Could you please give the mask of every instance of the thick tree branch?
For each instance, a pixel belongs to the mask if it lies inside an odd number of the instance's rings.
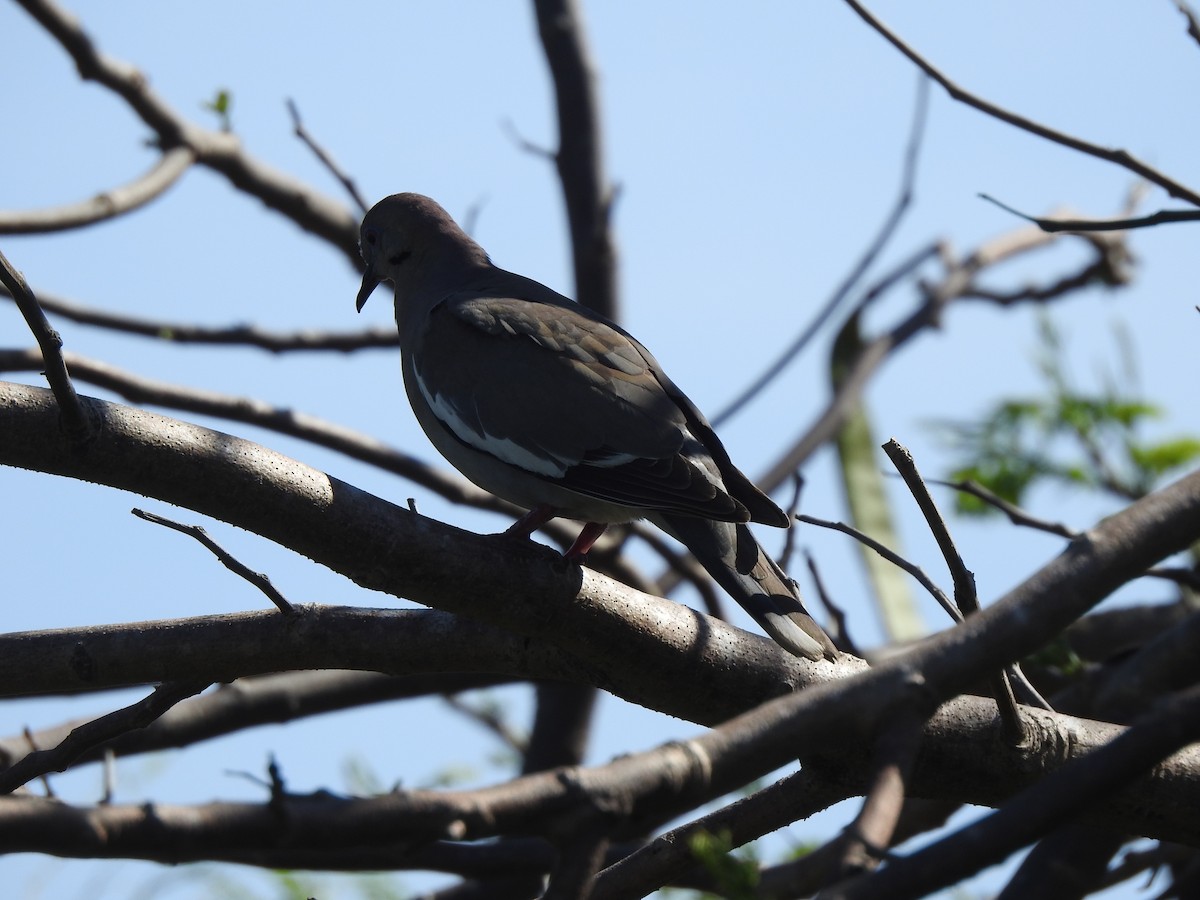
[[[850,900],[916,898],[950,885],[985,866],[999,862],[1023,846],[1128,785],[1132,778],[1145,772],[1183,746],[1200,739],[1200,689],[1194,689],[1167,700],[1106,746],[1048,777],[1045,782],[1029,789],[999,810],[924,849],[906,857],[893,859],[877,877],[860,879],[830,893],[830,897]]]
[[[89,401],[104,427],[84,460],[67,453],[53,426],[53,403],[44,390],[7,384],[0,391],[0,461],[138,490],[238,524],[320,561],[364,584],[483,619],[528,637],[553,641],[576,659],[575,673],[654,709],[665,685],[688,684],[687,696],[674,697],[677,712],[706,722],[721,717],[715,697],[739,696],[774,659],[776,676],[818,678],[835,667],[788,659],[768,641],[752,639],[670,603],[636,595],[591,572],[563,564],[555,553],[498,538],[479,537],[429,522],[247,442],[136,410]],[[873,731],[885,711],[955,695],[997,667],[1037,648],[1106,595],[1163,556],[1188,545],[1200,534],[1200,474],[1190,476],[1105,520],[1012,593],[959,626],[872,670],[775,700],[701,738],[698,745],[713,765],[699,794],[712,798],[797,756],[833,749],[843,740]],[[1075,737],[1073,749],[1108,741],[1117,730],[1089,722]],[[1179,830],[1178,822],[1166,826],[1181,788],[1165,797],[1147,831]],[[974,801],[1001,786],[995,759],[972,787]],[[676,783],[676,801],[650,803],[663,816],[674,803],[694,802],[699,783]],[[947,791],[944,767],[931,786],[917,768],[913,790]],[[964,772],[976,765],[961,759]]]

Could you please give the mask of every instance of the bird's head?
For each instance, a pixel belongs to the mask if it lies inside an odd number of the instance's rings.
[[[380,200],[365,216],[360,229],[360,251],[366,267],[356,304],[359,312],[380,282],[389,281],[395,286],[398,299],[406,298],[425,288],[447,288],[456,286],[449,281],[480,261],[487,262],[486,254],[453,220],[443,208],[430,198],[414,193],[399,193]]]

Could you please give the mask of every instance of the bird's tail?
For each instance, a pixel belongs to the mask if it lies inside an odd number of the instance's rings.
[[[695,517],[659,513],[653,520],[658,526],[685,545],[717,583],[752,616],[759,625],[779,644],[793,654],[813,660],[836,657],[836,651],[828,635],[805,611],[794,584],[763,550],[745,524],[721,522]]]

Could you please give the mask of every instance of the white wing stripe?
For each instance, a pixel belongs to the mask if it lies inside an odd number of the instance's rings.
[[[540,455],[507,438],[498,438],[476,430],[461,418],[455,408],[440,395],[431,395],[422,380],[417,377],[418,386],[434,415],[462,441],[475,449],[489,454],[506,463],[536,474],[556,478],[562,478],[572,461]]]

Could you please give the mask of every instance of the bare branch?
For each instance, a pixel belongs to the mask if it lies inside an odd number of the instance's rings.
[[[586,40],[578,0],[535,0],[538,31],[554,83],[560,143],[555,159],[564,194],[572,246],[576,301],[613,320],[619,319],[616,251],[610,228],[615,192],[607,182],[603,159],[603,144],[594,64]]]
[[[185,700],[145,727],[119,736],[75,759],[75,764],[99,761],[107,756],[122,757],[183,747],[255,726],[287,722],[332,711],[381,702],[437,694],[447,690],[461,691],[507,683],[513,679],[505,676],[444,673],[401,675],[336,670],[262,675],[239,679],[200,696]],[[34,733],[0,738],[0,767],[12,766],[34,749],[59,744],[79,722],[71,722]],[[148,649],[152,656],[166,649],[152,644]]]
[[[325,168],[341,183],[358,207],[362,215],[368,211],[368,205],[362,197],[354,181],[333,159],[331,155],[309,134],[302,121],[298,107],[293,99],[289,98],[286,103],[293,125],[295,135],[314,153]]]
[[[965,616],[978,611],[979,606],[974,573],[967,568],[956,548],[945,521],[924,484],[909,450],[894,439],[890,439],[882,447],[908,487],[924,517],[952,575],[955,603]]]
[[[839,888],[835,896],[850,900],[926,895],[996,862],[1096,803],[1098,799],[1127,785],[1131,779],[1147,771],[1180,748],[1200,738],[1200,688],[1166,699],[1106,746],[1056,772],[983,819],[911,855],[891,859],[887,868],[869,879],[861,878]]]
[[[87,401],[105,425],[83,458],[67,453],[54,428],[53,402],[47,392],[21,385],[0,385],[0,462],[125,487],[246,527],[346,574],[364,586],[400,594],[455,612],[462,612],[526,638],[506,643],[508,667],[541,641],[551,641],[575,660],[562,679],[586,677],[644,706],[660,709],[667,690],[675,713],[703,721],[723,720],[731,710],[728,701],[768,671],[767,694],[801,675],[818,680],[858,669],[859,663],[807,663],[787,656],[764,638],[754,638],[670,603],[640,595],[585,569],[567,565],[553,551],[509,540],[475,536],[418,517],[246,441],[134,409]],[[1146,566],[1187,546],[1200,537],[1200,474],[1193,474],[1107,518],[1017,588],[956,628],[925,640],[906,653],[849,677],[779,697],[692,741],[712,764],[703,777],[704,790],[685,777],[652,804],[658,815],[676,814],[678,803],[717,796],[800,755],[839,751],[840,738],[860,740],[879,726],[885,711],[937,703],[956,695],[1008,661],[1032,652]],[[305,613],[294,628],[282,629],[273,646],[320,629],[313,651],[345,669],[344,654],[363,652],[359,644],[379,642],[340,630],[337,639],[354,638],[332,655],[334,635],[322,617]],[[975,789],[997,791],[1004,765],[1019,761],[1025,779],[1055,767],[1053,759],[1029,760],[1030,749],[1010,750],[991,757]],[[1110,740],[1120,729],[1073,719],[1076,737],[1052,746],[1059,760],[1064,746],[1081,753]],[[1168,816],[1185,792],[1176,784],[1173,793],[1150,802],[1156,817]],[[995,743],[993,703],[988,714],[956,728],[958,736],[980,726]],[[392,646],[381,665],[416,664]],[[941,715],[979,706],[956,699],[943,704]],[[421,646],[422,666],[449,664]],[[1174,764],[1155,770],[1154,780],[1182,771]],[[0,667],[19,664],[8,649],[0,654]],[[955,759],[969,773],[982,760]],[[209,658],[206,671],[220,678],[218,660]],[[1158,818],[1153,833],[1167,837],[1164,819]],[[1139,783],[1139,802],[1145,801],[1150,783]],[[138,636],[140,653],[149,636],[143,627]],[[1129,827],[1131,810],[1121,810],[1124,827]],[[1050,713],[1037,713],[1041,722],[1057,721]],[[269,641],[254,656],[260,666]],[[475,633],[472,645],[493,640]],[[126,671],[139,660],[118,660]],[[936,779],[920,788],[939,790]]]
[[[247,397],[236,397],[205,390],[187,388],[138,376],[102,362],[67,352],[64,357],[81,380],[112,391],[134,402],[150,404],[242,422],[292,436],[340,452],[411,480],[452,501],[499,512],[512,513],[515,508],[474,487],[461,478],[430,466],[367,435],[304,413],[278,407]],[[32,351],[0,350],[0,371],[35,370],[41,363]]]
[[[176,182],[195,161],[195,155],[189,148],[180,146],[166,150],[148,172],[129,184],[100,193],[90,199],[79,203],[38,210],[0,211],[0,234],[25,234],[46,233],[79,228],[118,217],[139,208],[160,196]]]
[[[274,586],[267,575],[251,570],[222,548],[209,536],[203,527],[195,525],[185,525],[170,519],[134,507],[131,511],[134,516],[149,522],[154,523],[193,537],[217,557],[224,566],[262,591],[281,613],[288,615],[297,614],[297,610]]]
[[[835,435],[875,372],[892,353],[927,329],[939,326],[945,309],[957,300],[984,295],[975,280],[981,272],[1004,261],[1045,246],[1060,238],[1030,226],[1000,235],[982,244],[963,260],[952,259],[948,251],[942,253],[946,271],[938,284],[921,286],[925,301],[899,324],[865,344],[833,397],[801,436],[757,482],[764,490],[773,491],[807,460],[812,453]],[[1110,284],[1125,284],[1128,255],[1120,233],[1079,237],[1090,242],[1096,251],[1096,258],[1076,274],[1059,280],[1052,290],[1030,289],[1007,300],[1012,301],[1046,302],[1098,281]]]
[[[15,301],[39,346],[39,353],[30,355],[28,369],[43,370],[58,403],[63,425],[68,437],[76,444],[85,442],[91,434],[92,429],[71,380],[62,350],[63,341],[59,334],[48,322],[35,296],[20,272],[12,266],[6,257],[0,252],[0,281]]]
[[[8,794],[33,779],[51,772],[63,772],[79,759],[108,741],[132,730],[145,727],[182,700],[203,691],[211,682],[204,680],[170,682],[157,687],[150,695],[134,704],[77,727],[54,748],[34,751],[0,773],[0,794]]]
[[[839,841],[841,857],[838,868],[843,873],[873,871],[883,859],[893,841],[903,808],[907,783],[915,756],[919,748],[922,720],[911,716],[903,715],[881,734],[876,744],[867,793],[859,813]]]
[[[1170,223],[1200,221],[1200,210],[1163,210],[1144,216],[1113,219],[1066,219],[1035,217],[1021,212],[985,193],[980,193],[980,197],[1012,214],[1032,223],[1048,233],[1073,232],[1077,233],[1119,231],[1153,226]]]
[[[808,569],[813,580],[819,602],[833,620],[836,627],[836,633],[832,636],[835,644],[839,649],[856,656],[863,657],[862,653],[849,632],[845,610],[839,604],[835,603],[825,586],[814,558],[810,552],[806,551],[805,556]]]
[[[528,748],[526,739],[514,731],[499,713],[485,704],[469,703],[462,699],[457,692],[442,692],[442,700],[452,709],[480,725],[497,738],[507,748],[520,755],[524,755]]]
[[[816,333],[829,319],[884,250],[899,226],[912,201],[915,187],[917,162],[923,137],[928,105],[928,79],[921,77],[919,81],[910,134],[904,158],[899,194],[876,235],[858,260],[809,324],[756,379],[723,408],[712,417],[713,426],[719,426],[747,405],[780,374],[793,359],[799,355]]]
[[[962,615],[944,591],[934,583],[922,568],[904,558],[868,535],[848,524],[826,520],[804,514],[796,515],[797,521],[841,532],[853,538],[871,549],[890,562],[907,572],[922,585],[956,623],[962,621]]]
[[[1190,6],[1185,0],[1175,0],[1175,4],[1180,13],[1184,15],[1187,21],[1187,34],[1200,46],[1200,20]]]
[[[971,479],[954,482],[929,479],[930,483],[952,488],[975,497],[1002,512],[1012,524],[1031,528],[1071,539],[1077,537],[1079,533],[1061,523],[1052,522],[1035,517]]]
[[[869,25],[926,74],[945,88],[952,98],[999,120],[1044,139],[1084,154],[1118,165],[1163,188],[1173,197],[1200,206],[1200,195],[1133,156],[1126,151],[1104,148],[1051,128],[997,106],[962,89],[909,46],[856,0],[846,0],[847,4]]]
[[[312,330],[289,332],[274,332],[251,325],[241,325],[209,327],[126,315],[78,304],[56,295],[40,292],[38,301],[44,310],[79,323],[181,344],[245,345],[275,352],[329,350],[347,352],[373,348],[398,348],[398,335],[394,326],[366,329],[350,332],[331,332]],[[5,288],[0,291],[0,296],[12,296]]]
[[[183,147],[193,154],[197,163],[222,174],[233,186],[258,199],[308,231],[324,239],[339,249],[359,272],[362,266],[358,251],[358,220],[345,207],[246,153],[238,138],[230,133],[206,130],[185,119],[151,88],[149,82],[135,67],[102,54],[77,19],[50,0],[17,0],[70,55],[83,79],[97,82],[115,93],[154,131],[164,152]]]
[[[802,770],[735,802],[662,834],[601,872],[594,887],[593,900],[642,896],[665,884],[670,883],[695,866],[691,839],[702,833],[728,835],[733,847],[738,847],[827,808],[849,796],[848,788]]]

